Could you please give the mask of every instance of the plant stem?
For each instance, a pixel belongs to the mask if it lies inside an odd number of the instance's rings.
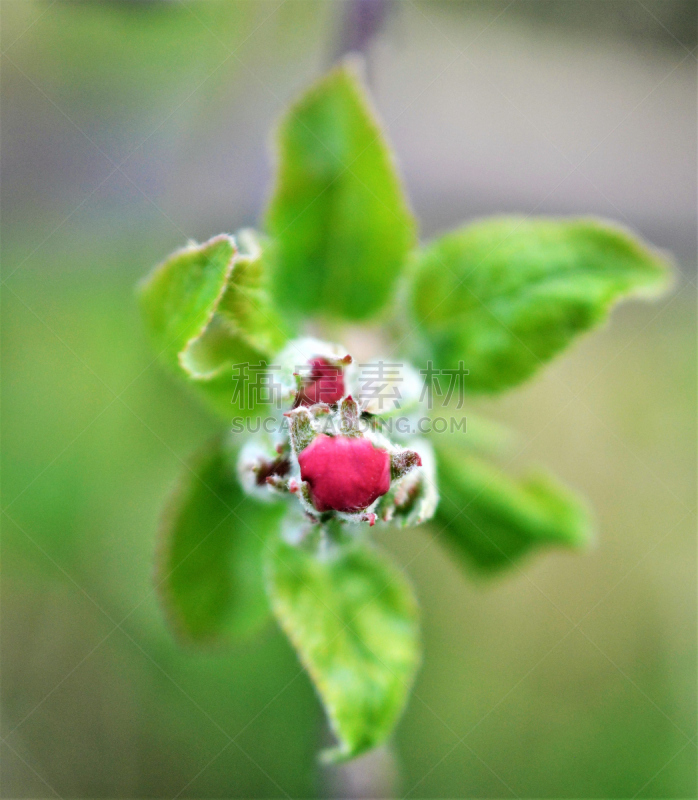
[[[335,60],[348,53],[352,52],[365,54],[372,39],[379,31],[387,17],[392,0],[347,0],[336,49],[334,54]]]

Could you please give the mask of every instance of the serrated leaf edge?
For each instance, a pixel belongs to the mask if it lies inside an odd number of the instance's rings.
[[[413,296],[415,289],[413,282],[418,273],[420,256],[436,245],[441,238],[467,230],[479,224],[496,221],[519,221],[583,223],[591,224],[612,233],[623,235],[633,246],[648,256],[657,268],[656,275],[614,297],[610,297],[600,306],[598,315],[588,328],[577,332],[572,340],[550,357],[538,360],[539,365],[536,371],[516,383],[495,388],[480,388],[472,391],[472,395],[494,396],[515,390],[535,379],[543,371],[560,359],[586,335],[602,329],[610,323],[611,314],[616,307],[630,300],[650,301],[668,293],[676,283],[676,265],[672,254],[666,250],[652,246],[628,226],[591,215],[528,216],[511,214],[501,214],[473,218],[463,225],[438,234],[430,240],[412,251],[406,269],[398,286],[398,306],[406,312],[406,316],[410,321],[412,348],[408,355],[429,357],[430,349],[428,337],[422,329],[422,324],[415,319]],[[409,337],[401,336],[400,342]]]
[[[273,591],[269,559],[273,546],[270,540],[264,570],[266,591],[273,614],[279,626],[288,638],[302,666],[310,678],[314,689],[327,718],[331,731],[339,742],[339,746],[323,750],[318,757],[322,763],[338,763],[350,760],[380,745],[383,740],[378,740],[365,747],[354,750],[350,748],[340,732],[339,723],[331,709],[325,702],[322,691],[326,684],[306,658],[300,644],[300,638],[296,633],[294,626],[285,621],[279,610],[280,605],[276,599]],[[419,632],[421,619],[419,606],[412,584],[407,575],[371,543],[365,540],[361,543],[385,561],[391,571],[399,577],[406,587],[413,607],[414,621]],[[416,649],[414,666],[409,681],[405,687],[405,703],[394,721],[391,733],[395,729],[405,709],[410,690],[414,683],[422,660],[421,649]]]
[[[202,248],[221,241],[228,241],[232,247],[232,253],[225,272],[225,277],[220,290],[212,305],[211,310],[205,322],[198,332],[188,340],[178,354],[178,362],[185,373],[195,381],[206,381],[211,380],[224,372],[228,368],[225,364],[213,370],[206,372],[199,372],[186,363],[186,359],[192,348],[205,334],[217,310],[230,282],[239,251],[234,237],[228,234],[220,234],[197,246]]]
[[[419,221],[412,204],[407,188],[407,183],[383,122],[365,82],[365,60],[359,53],[348,53],[331,70],[323,74],[311,85],[296,95],[272,129],[267,146],[271,161],[274,178],[270,183],[264,202],[262,218],[266,219],[281,181],[282,139],[284,128],[288,119],[323,90],[326,83],[343,74],[349,78],[348,83],[359,105],[366,113],[375,133],[371,145],[377,140],[382,142],[406,211],[411,220],[411,247],[406,255],[401,274],[397,276],[392,292],[388,296],[385,303],[370,316],[376,318],[382,310],[392,307],[397,292],[406,268],[419,244]],[[357,318],[356,323],[367,322]]]

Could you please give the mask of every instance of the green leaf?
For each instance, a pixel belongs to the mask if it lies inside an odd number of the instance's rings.
[[[415,223],[407,205],[387,143],[367,101],[352,64],[345,62],[308,90],[282,119],[278,133],[278,171],[276,184],[266,218],[267,228],[274,240],[274,288],[280,306],[292,314],[328,314],[350,319],[366,319],[385,305],[415,238]]]
[[[512,454],[514,446],[518,440],[518,436],[512,430],[497,422],[473,412],[470,408],[461,410],[462,416],[459,420],[456,415],[458,411],[451,406],[452,418],[455,423],[463,426],[458,434],[459,439],[458,446],[468,450],[470,454],[489,457],[502,457]],[[456,436],[455,431],[450,434],[452,443]],[[441,435],[433,432],[433,435]]]
[[[265,240],[260,240],[254,231],[246,229],[236,233],[235,240],[239,250],[235,260],[233,273],[217,310],[234,332],[250,346],[270,357],[279,352],[285,344],[289,334],[286,324],[271,301],[267,260],[266,255],[268,244]]]
[[[236,364],[267,362],[285,343],[287,332],[269,298],[265,260],[262,248],[252,232],[243,230],[236,241],[228,235],[217,236],[203,244],[191,243],[173,254],[154,270],[140,287],[141,306],[154,347],[164,364],[199,391],[212,408],[228,418],[236,413],[246,415],[253,413],[255,409],[233,402],[235,391],[232,368]]]
[[[461,360],[470,373],[465,379],[466,390],[492,392],[520,384],[570,343],[575,336],[604,322],[614,303],[627,296],[653,296],[667,287],[669,274],[667,260],[621,228],[590,219],[537,219],[506,217],[477,222],[439,239],[417,254],[409,300],[412,315],[426,345],[422,354],[433,359],[439,368],[455,368]]]
[[[258,503],[244,494],[234,473],[233,456],[220,437],[202,451],[187,468],[164,513],[157,560],[156,581],[168,616],[175,630],[185,639],[199,643],[214,643],[251,632],[267,619],[269,610],[263,580],[262,554],[270,533],[277,530],[284,505]]]
[[[292,642],[311,677],[328,714],[331,726],[340,743],[338,748],[323,755],[331,761],[350,759],[385,741],[393,729],[404,706],[419,662],[417,603],[406,580],[386,559],[367,546],[357,543],[316,553],[279,541],[268,562],[268,587],[273,610],[280,624]]]
[[[516,481],[480,458],[454,446],[437,441],[437,435],[434,440],[437,457],[440,500],[435,519],[436,529],[449,545],[470,564],[483,571],[495,571],[515,564],[520,557],[541,546],[557,546],[580,547],[588,543],[592,536],[592,524],[588,510],[578,497],[552,477],[542,473],[534,473]]]
[[[208,326],[224,292],[233,268],[233,262],[236,251],[234,240],[228,235],[219,235],[200,245],[192,242],[185,247],[176,251],[150,274],[140,286],[140,299],[143,312],[156,352],[173,368],[181,367],[180,356],[191,343],[199,338]]]

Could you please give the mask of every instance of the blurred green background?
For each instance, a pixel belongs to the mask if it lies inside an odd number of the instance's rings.
[[[631,226],[678,258],[677,287],[660,304],[624,306],[606,330],[584,340],[527,388],[477,408],[520,431],[515,465],[541,460],[589,497],[598,517],[598,546],[587,555],[544,554],[490,583],[465,577],[426,528],[379,535],[414,579],[424,610],[425,659],[414,694],[392,747],[342,770],[319,770],[314,755],[327,737],[318,702],[288,645],[273,626],[228,652],[182,651],[165,627],[151,581],[158,512],[185,460],[217,425],[154,365],[134,303],[133,283],[176,245],[255,223],[269,189],[268,131],[288,100],[332,61],[348,6],[343,0],[242,0],[238,2],[45,2],[2,0],[2,504],[2,797],[305,797],[403,794],[412,797],[696,797],[696,381],[696,4],[690,0],[394,1],[366,54],[377,106],[395,146],[424,238],[474,216],[500,211],[601,214]]]

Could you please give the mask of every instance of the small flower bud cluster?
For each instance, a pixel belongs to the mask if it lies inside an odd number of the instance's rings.
[[[355,381],[356,373],[352,358],[342,346],[327,343],[310,337],[295,340],[288,344],[274,361],[280,367],[279,380],[281,398],[288,408],[294,408],[302,405],[308,407],[318,403],[335,404],[348,393],[347,386]]]
[[[242,486],[250,493],[260,496],[266,491],[268,497],[280,494],[296,497],[306,515],[315,522],[342,521],[374,525],[377,520],[405,525],[419,524],[432,516],[438,501],[431,450],[425,441],[415,440],[407,447],[399,446],[380,433],[361,425],[362,410],[349,392],[354,382],[351,356],[338,347],[309,338],[291,344],[279,357],[288,409],[284,414],[287,424],[284,434],[274,443],[248,442],[241,452],[239,470]],[[299,355],[303,359],[301,372],[289,366],[295,360],[298,365]]]

